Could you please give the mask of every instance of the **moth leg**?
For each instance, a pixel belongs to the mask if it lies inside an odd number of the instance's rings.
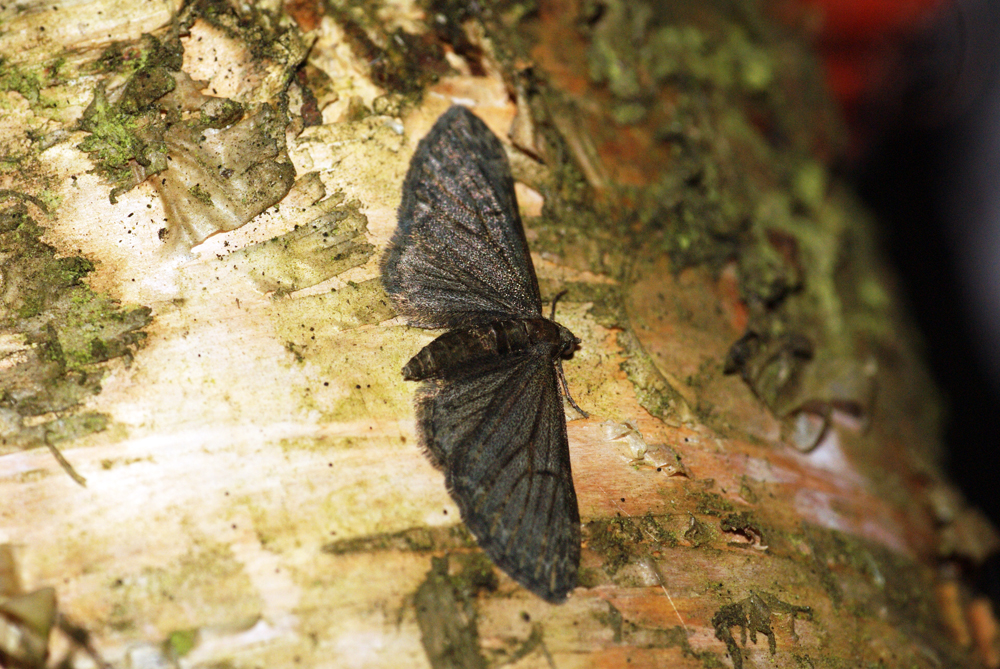
[[[581,414],[583,418],[589,418],[589,414],[580,407],[579,406],[572,397],[569,391],[568,384],[563,369],[561,360],[557,359],[555,362],[557,375],[562,387],[564,395],[572,407]]]
[[[561,359],[557,359],[556,362],[557,375],[562,387],[564,395],[574,409],[581,414],[583,418],[589,418],[589,414],[580,407],[572,397],[569,391],[568,384],[563,369]],[[556,304],[560,298],[567,294],[568,290],[563,290],[556,295],[552,301],[550,321],[555,319]]]

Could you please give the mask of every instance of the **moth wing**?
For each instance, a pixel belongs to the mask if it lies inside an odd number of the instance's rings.
[[[488,556],[519,583],[550,602],[561,602],[575,585],[580,556],[580,520],[571,471],[565,420],[552,359],[547,354],[531,353],[499,359],[461,377],[427,383],[418,395],[417,412],[424,442],[434,462],[445,471],[449,491],[461,510],[462,518]]]
[[[510,168],[502,144],[480,119],[463,107],[454,106],[441,116],[417,147],[404,182],[397,227],[382,263],[383,284],[399,311],[411,325],[433,328],[464,326],[512,317],[527,318],[541,316],[541,298],[518,210]]]

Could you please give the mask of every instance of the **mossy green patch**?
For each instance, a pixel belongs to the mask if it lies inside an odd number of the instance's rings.
[[[203,188],[201,184],[196,184],[188,189],[188,191],[192,197],[206,205],[211,205],[212,201],[211,194]]]
[[[629,517],[614,517],[616,518],[595,520],[587,524],[589,540],[588,544],[597,552],[602,555],[604,569],[610,576],[614,576],[623,566],[629,562],[642,543],[643,536],[640,528]]]
[[[683,535],[684,540],[691,544],[694,548],[699,548],[714,541],[715,533],[710,526],[693,515],[690,515],[688,526]]]
[[[752,591],[748,597],[738,602],[721,607],[712,618],[716,638],[724,642],[735,669],[743,669],[743,654],[731,632],[731,627],[739,627],[741,632],[741,643],[745,647],[747,643],[747,636],[749,631],[750,641],[755,644],[757,632],[767,636],[771,656],[776,653],[776,638],[771,626],[771,618],[774,613],[790,614],[794,623],[795,616],[802,615],[811,619],[813,610],[807,606],[799,606],[786,603],[769,593]]]
[[[164,647],[167,656],[175,659],[183,657],[189,653],[195,646],[198,640],[198,634],[197,630],[178,630],[170,633],[164,643]]]
[[[82,370],[88,366],[121,356],[131,355],[131,347],[142,338],[136,331],[149,322],[149,309],[122,311],[118,304],[106,297],[94,293],[84,286],[75,286],[66,291],[68,297],[61,327],[56,329],[60,347],[67,369],[71,371]]]
[[[0,409],[10,410],[18,428],[3,437],[3,443],[23,447],[67,441],[106,428],[107,418],[97,413],[76,414],[76,409],[84,399],[100,391],[100,382],[109,361],[118,358],[128,360],[145,336],[141,329],[150,322],[150,310],[142,307],[125,309],[106,296],[93,292],[82,280],[94,268],[88,260],[75,256],[57,257],[54,248],[41,241],[43,230],[28,214],[25,205],[16,205],[0,211],[0,270],[4,278],[0,299],[0,329],[24,342],[18,361],[0,376]],[[55,418],[30,428],[23,425],[22,418],[55,412]]]
[[[696,503],[696,512],[703,515],[718,516],[731,513],[735,510],[735,506],[729,501],[718,494],[705,491],[690,491],[686,494]]]
[[[97,160],[99,171],[120,187],[124,187],[131,175],[123,172],[131,159],[144,167],[153,167],[152,174],[166,168],[163,158],[156,155],[164,153],[164,149],[156,140],[154,132],[143,138],[141,131],[156,124],[156,119],[150,113],[156,101],[176,88],[176,81],[171,73],[180,71],[184,51],[176,36],[159,39],[145,32],[136,43],[113,42],[96,62],[96,70],[128,75],[126,82],[116,93],[115,103],[109,101],[103,83],[95,87],[93,99],[80,121],[80,127],[92,134],[78,146]]]
[[[710,31],[705,27],[684,20],[683,11],[659,3],[614,1],[602,3],[602,10],[592,17],[580,22],[581,30],[589,40],[587,59],[590,78],[593,83],[606,86],[614,101],[612,115],[622,126],[643,121],[666,85],[679,84],[686,88],[712,89],[732,94],[756,94],[766,91],[775,78],[775,59],[773,47],[738,21],[723,22],[721,29]]]
[[[164,171],[167,166],[167,151],[162,139],[165,124],[179,122],[179,118],[160,117],[159,109],[151,109],[155,100],[174,89],[175,81],[166,68],[155,68],[157,85],[130,87],[131,79],[123,87],[129,95],[122,95],[114,104],[110,101],[102,82],[95,87],[92,100],[80,120],[80,128],[90,133],[77,147],[88,154],[95,163],[95,170],[114,185],[110,198],[112,203],[116,203],[116,197],[137,184],[133,163],[144,168],[143,178]],[[149,70],[140,69],[135,76],[149,80]],[[165,85],[168,79],[174,86]]]
[[[107,92],[103,80],[95,87],[92,101],[80,119],[79,128],[90,133],[77,147],[88,153],[98,172],[113,185],[109,197],[113,205],[118,196],[154,175],[165,174],[152,185],[163,199],[168,223],[167,241],[184,251],[215,232],[237,228],[285,196],[294,181],[295,171],[284,150],[284,129],[287,124],[286,99],[278,95],[273,103],[246,104],[201,94],[199,85],[181,70],[183,50],[176,28],[161,38],[145,34],[133,45],[113,44],[98,61],[96,69],[124,76],[126,82]],[[273,17],[271,37],[282,42],[267,52],[288,68],[285,84],[306,52],[293,25]],[[191,22],[202,12],[208,11],[207,4],[196,3],[185,16]],[[256,34],[246,22],[237,34],[245,38]]]
[[[607,575],[613,577],[625,566],[639,557],[647,556],[654,551],[675,547],[678,542],[676,533],[668,528],[672,520],[670,515],[659,516],[649,512],[638,518],[617,516],[613,518],[592,520],[585,525],[588,546],[601,556],[603,568]]]
[[[675,531],[667,529],[672,520],[672,516],[668,515],[659,516],[655,515],[652,512],[648,512],[637,519],[636,523],[643,532],[645,537],[655,545],[670,547],[674,547],[678,545],[678,539]]]
[[[6,58],[0,56],[0,91],[16,91],[32,105],[55,106],[53,102],[47,101],[40,93],[46,85],[45,70],[41,73],[25,69],[15,64],[7,62]]]
[[[99,72],[129,75],[145,68],[162,67],[172,71],[179,71],[183,63],[183,49],[178,41],[171,39],[160,40],[148,33],[144,33],[134,42],[114,41],[105,49],[94,64],[94,71]]]

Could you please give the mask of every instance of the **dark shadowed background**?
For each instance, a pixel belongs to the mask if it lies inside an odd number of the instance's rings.
[[[923,14],[914,14],[888,31],[884,23],[869,32],[857,25],[825,27],[818,41],[833,87],[848,113],[854,134],[854,152],[848,168],[861,194],[880,218],[883,247],[899,275],[909,311],[922,332],[926,355],[946,404],[945,433],[949,470],[969,498],[1000,525],[1000,497],[997,480],[1000,469],[1000,67],[1000,3],[984,0],[949,0],[922,3]],[[921,3],[901,1],[904,10]]]

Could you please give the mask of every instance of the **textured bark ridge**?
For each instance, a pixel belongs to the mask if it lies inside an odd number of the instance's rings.
[[[0,147],[0,497],[18,501],[0,508],[0,630],[25,644],[0,649],[26,666],[104,661],[116,666],[545,667],[996,667],[992,615],[966,583],[967,572],[997,548],[996,534],[941,475],[936,401],[872,239],[871,220],[828,167],[843,147],[839,123],[799,34],[749,2],[545,1],[536,3],[344,2],[267,7],[94,0],[82,4],[0,8]],[[425,457],[405,366],[436,334],[408,324],[382,285],[380,259],[396,230],[405,177],[418,143],[453,103],[468,107],[498,138],[507,160],[542,304],[561,294],[558,322],[583,343],[565,369],[567,384],[590,418],[567,412],[566,436],[579,516],[579,569],[563,604],[549,604],[493,565],[469,532],[439,470]],[[58,449],[87,485],[77,486],[43,445]]]

